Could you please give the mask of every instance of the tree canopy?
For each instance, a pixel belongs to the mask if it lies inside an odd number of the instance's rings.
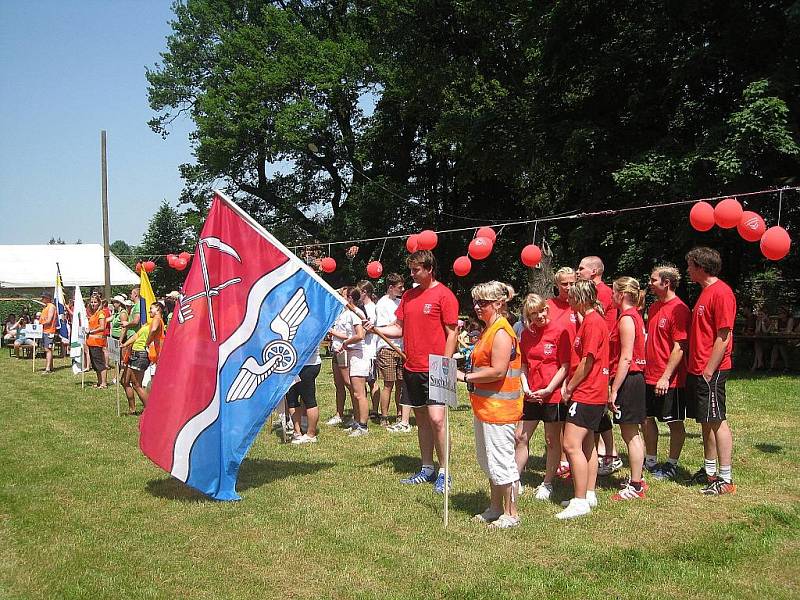
[[[165,136],[175,116],[187,113],[196,125],[192,140],[197,162],[182,167],[187,219],[196,226],[207,208],[209,185],[220,181],[250,213],[290,245],[414,232],[422,228],[450,229],[564,213],[614,209],[669,200],[722,195],[795,183],[800,161],[800,2],[640,2],[434,0],[323,1],[189,0],[174,4],[175,17],[161,62],[147,71],[153,130]],[[609,266],[609,275],[627,273],[641,278],[657,259],[682,263],[683,252],[701,240],[722,250],[727,277],[736,283],[743,273],[765,270],[759,251],[728,231],[699,235],[688,228],[686,207],[619,217],[562,221],[537,228],[537,242],[544,237],[555,252],[554,265],[573,264],[584,254],[601,254]],[[529,271],[518,262],[519,247],[532,240],[533,227],[508,227],[501,232],[494,255],[456,285],[464,290],[478,279],[503,278],[523,288]],[[362,277],[365,263],[380,254],[380,243],[366,243],[351,262],[334,246],[342,278]],[[470,233],[442,236],[437,251],[443,271],[465,250]],[[390,240],[382,257],[386,271],[404,268],[402,244]],[[796,235],[800,203],[796,195],[783,204],[782,222]],[[775,197],[747,200],[771,225],[777,221]],[[800,266],[796,251],[776,268],[788,271]]]

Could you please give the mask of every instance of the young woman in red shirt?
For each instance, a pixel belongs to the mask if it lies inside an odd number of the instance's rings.
[[[566,412],[566,408],[561,402],[562,383],[568,375],[571,350],[571,339],[563,321],[550,319],[551,305],[537,294],[529,294],[524,300],[522,308],[523,319],[527,326],[523,329],[520,339],[522,359],[522,373],[521,382],[524,395],[523,416],[516,429],[516,462],[521,477],[529,457],[529,442],[540,421],[544,422],[547,453],[545,476],[542,482],[536,489],[535,498],[539,500],[548,500],[552,492],[553,483],[561,456],[561,436]]]
[[[615,501],[640,499],[645,497],[646,486],[643,480],[644,444],[639,430],[646,418],[646,389],[644,380],[646,331],[640,311],[644,304],[644,291],[640,289],[639,282],[631,277],[620,277],[614,281],[612,299],[618,310],[618,317],[615,326],[610,335],[610,374],[612,381],[608,404],[616,423],[620,426],[621,433],[628,450],[630,469],[630,479],[622,490],[610,498]]]
[[[582,280],[575,283],[569,291],[570,306],[583,318],[573,345],[579,361],[564,389],[563,398],[568,405],[562,444],[569,460],[574,486],[574,496],[557,516],[558,519],[569,519],[589,514],[597,502],[595,491],[598,464],[595,443],[595,434],[605,413],[608,396],[609,350],[608,330],[604,318],[597,310],[597,290],[593,281]]]

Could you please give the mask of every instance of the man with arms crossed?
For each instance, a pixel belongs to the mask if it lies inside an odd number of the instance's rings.
[[[732,435],[727,421],[725,385],[728,374],[732,366],[733,327],[737,308],[735,297],[730,287],[717,277],[721,270],[721,257],[717,251],[706,247],[698,247],[691,250],[686,256],[689,278],[703,288],[692,313],[689,344],[687,388],[687,416],[693,417],[701,424],[704,444],[705,466],[693,477],[693,481],[702,481],[704,474],[707,484],[701,491],[706,495],[717,495],[735,493],[736,487],[732,481]],[[719,457],[719,476],[716,475],[716,461]]]
[[[686,304],[674,293],[681,279],[678,269],[672,265],[662,265],[654,268],[649,279],[650,290],[657,298],[648,311],[645,373],[647,418],[643,429],[646,449],[645,468],[653,473],[656,479],[673,479],[686,436],[684,422],[686,411],[685,385],[686,375],[686,364],[684,359],[688,349],[688,335],[691,319],[691,312]],[[667,423],[670,430],[670,448],[668,461],[657,468],[658,426],[655,419]]]
[[[407,260],[411,275],[417,287],[405,292],[396,311],[396,323],[374,329],[389,337],[402,337],[407,358],[403,371],[404,393],[402,402],[413,408],[417,425],[422,464],[421,471],[401,481],[413,485],[435,481],[434,491],[444,494],[445,486],[444,468],[445,428],[445,406],[429,401],[428,386],[428,354],[452,356],[457,344],[458,303],[454,294],[445,286],[435,279],[435,259],[431,251],[423,250],[412,253]],[[435,448],[440,464],[438,477],[434,469],[433,454]]]

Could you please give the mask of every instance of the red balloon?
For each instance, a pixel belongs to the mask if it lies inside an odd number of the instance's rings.
[[[150,273],[154,270],[156,266],[154,262],[152,261],[145,261],[142,265],[146,272]]]
[[[188,263],[189,262],[179,256],[174,262],[174,268],[180,271],[182,271],[187,267]]]
[[[382,264],[378,261],[371,261],[366,268],[367,275],[371,278],[375,279],[379,278],[382,274],[383,268]]]
[[[494,243],[496,240],[496,233],[491,227],[487,226],[483,226],[478,229],[475,237],[485,237],[490,239]]]
[[[454,261],[453,266],[453,270],[456,275],[460,277],[466,276],[471,270],[472,264],[468,256],[460,256]]]
[[[135,267],[135,271],[138,273],[140,273],[142,268],[142,264],[140,260],[139,262],[136,263]]]
[[[435,248],[438,243],[438,236],[434,231],[430,230],[424,230],[417,235],[418,248],[420,250],[431,250]]]
[[[736,227],[741,220],[743,212],[741,204],[735,198],[728,198],[719,202],[714,209],[714,215],[716,224],[722,228],[729,229]]]
[[[468,247],[468,255],[477,260],[482,260],[489,256],[493,248],[493,243],[489,238],[483,237],[475,237],[470,243]]]
[[[715,225],[715,215],[714,208],[707,202],[702,201],[694,204],[690,212],[689,218],[692,227],[698,231],[704,232],[710,230]]]
[[[174,268],[175,264],[175,260],[179,257],[173,254],[168,254],[166,258],[169,266]]]
[[[773,226],[765,231],[760,242],[760,247],[763,255],[767,258],[774,261],[780,260],[788,254],[791,244],[791,239],[787,231],[783,228],[779,226]]]
[[[756,242],[760,240],[764,233],[766,228],[763,218],[758,214],[752,211],[744,211],[740,221],[737,226],[737,230],[741,237],[747,241],[752,242]]]
[[[324,257],[320,262],[320,267],[323,272],[327,273],[331,273],[335,271],[337,265],[335,260],[331,257]]]
[[[542,254],[540,248],[534,244],[530,244],[525,246],[521,252],[521,261],[527,266],[532,268],[539,264]]]
[[[187,263],[191,260],[192,256],[191,254],[185,251],[183,252],[182,252],[178,255],[179,257],[184,259]]]
[[[414,253],[419,249],[418,236],[417,234],[411,234],[406,241],[406,247],[409,253]]]

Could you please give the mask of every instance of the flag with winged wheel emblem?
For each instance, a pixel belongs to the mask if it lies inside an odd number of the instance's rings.
[[[236,484],[241,463],[267,417],[286,392],[344,307],[344,300],[314,272],[223,194],[217,192],[200,236],[191,269],[184,284],[159,360],[148,403],[140,421],[140,447],[146,456],[177,479],[218,500],[239,500]]]

